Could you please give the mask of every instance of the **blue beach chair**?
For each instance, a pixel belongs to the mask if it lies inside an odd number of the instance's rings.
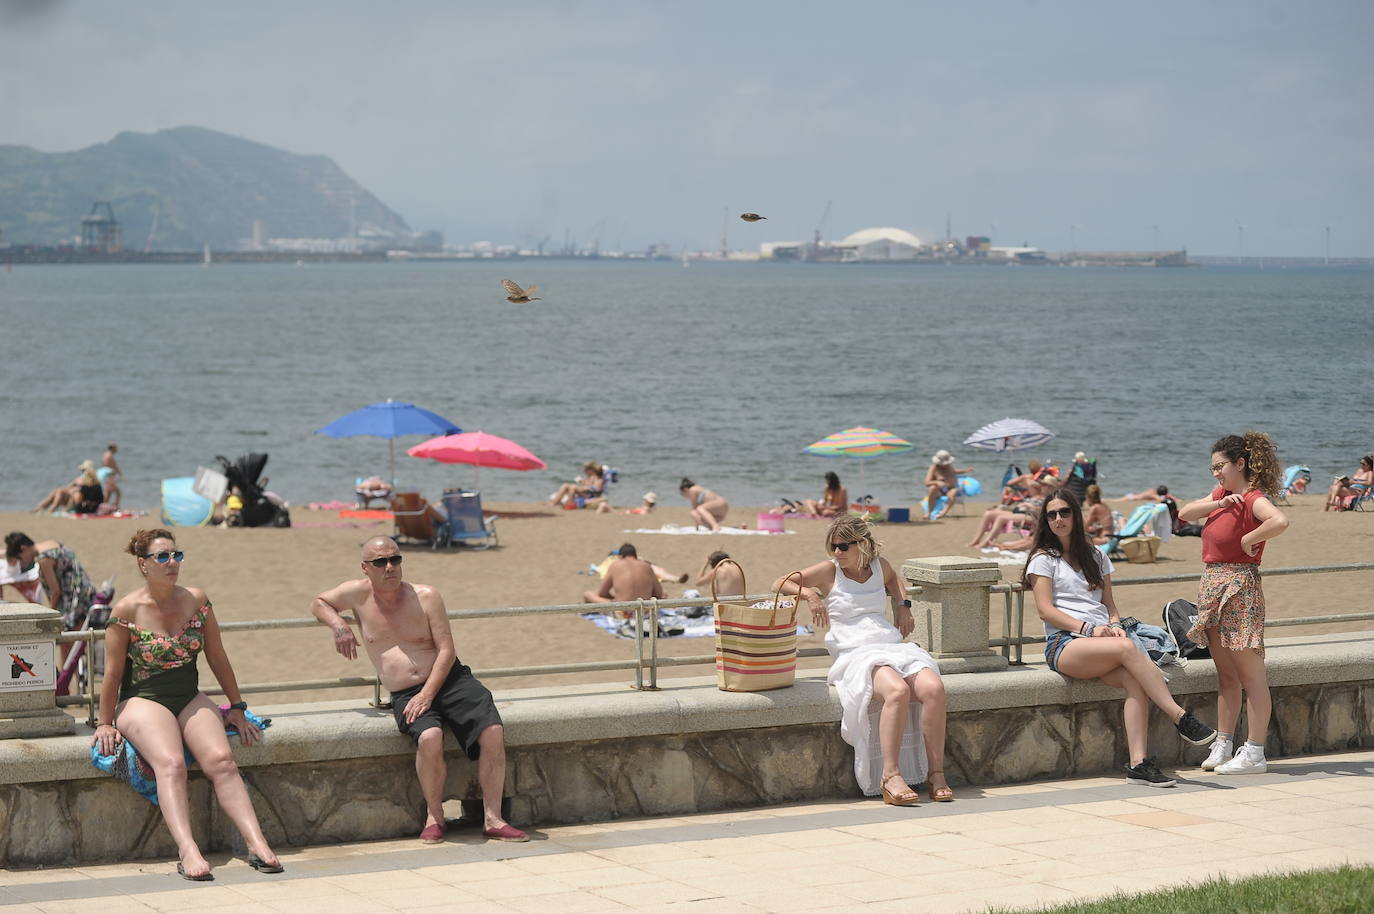
[[[1136,508],[1123,526],[1112,534],[1108,542],[1098,546],[1106,555],[1111,556],[1121,554],[1120,544],[1122,540],[1141,535],[1142,532],[1155,518],[1168,515],[1168,505],[1161,503],[1143,504]]]
[[[481,548],[489,548],[498,544],[494,517],[484,517],[482,509],[480,492],[448,489],[443,496],[443,505],[448,518],[446,535],[449,542],[481,541]]]
[[[1281,505],[1290,505],[1289,496],[1295,483],[1301,478],[1308,485],[1311,481],[1311,472],[1309,467],[1298,465],[1294,465],[1286,468],[1282,487],[1274,500],[1274,504]]]

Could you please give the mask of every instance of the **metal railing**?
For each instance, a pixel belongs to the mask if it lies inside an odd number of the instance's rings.
[[[1023,664],[1023,645],[1044,643],[1046,639],[1042,636],[1028,637],[1024,636],[1025,610],[1025,587],[1019,582],[992,585],[990,592],[1004,596],[1004,611],[1003,638],[990,639],[989,646],[1002,648],[1002,655],[1012,663]],[[1266,619],[1265,628],[1312,624],[1323,624],[1374,620],[1374,612],[1355,612],[1342,614]],[[1265,577],[1374,570],[1374,563],[1353,563],[1338,565],[1295,566],[1286,568],[1266,569],[1261,573]],[[1199,582],[1200,572],[1135,578],[1115,579],[1111,582],[1114,589],[1119,587],[1171,583]],[[1015,638],[1010,636],[1014,615],[1016,628]]]
[[[712,598],[652,599],[590,605],[586,603],[456,610],[446,613],[450,620],[623,611],[633,612],[635,630],[644,634],[634,639],[634,659],[503,667],[474,670],[474,675],[482,679],[547,674],[565,674],[625,670],[634,670],[634,689],[656,691],[658,668],[716,663],[715,653],[661,658],[658,652],[658,610],[713,606]],[[999,648],[1010,663],[1023,664],[1023,645],[1045,642],[1043,636],[1025,637],[1025,589],[1018,581],[991,585],[990,593],[1004,596],[1003,638],[989,638],[989,647]],[[384,707],[381,681],[375,675],[261,682],[239,684],[239,691],[245,694],[361,687],[372,687],[374,707]],[[221,632],[250,632],[321,627],[317,619],[307,618],[220,622]],[[1264,570],[1264,577],[1374,570],[1374,563],[1307,566]],[[1266,627],[1374,620],[1374,612],[1354,613],[1266,620]],[[85,694],[56,697],[58,706],[87,706],[87,722],[93,726],[98,705],[95,674],[85,676]],[[1189,573],[1113,580],[1113,587],[1196,582],[1201,574]],[[96,642],[104,640],[105,630],[91,629],[61,633],[56,639],[58,643],[85,642],[88,661]],[[825,648],[798,648],[798,658],[827,657]],[[754,601],[773,600],[774,594],[770,592],[727,599]],[[906,588],[908,595],[919,595],[924,589],[917,584]],[[222,688],[206,690],[207,694],[223,694]],[[1009,635],[1015,624],[1015,638]]]

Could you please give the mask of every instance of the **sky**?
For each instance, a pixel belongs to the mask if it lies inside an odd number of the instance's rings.
[[[1049,0],[807,2],[406,2],[107,3],[102,0],[0,0],[0,142],[62,152],[110,140],[116,133],[198,125],[299,153],[327,155],[418,229],[441,229],[452,246],[483,240],[531,247],[543,238],[631,251],[662,242],[674,248],[718,249],[726,226],[730,248],[755,249],[760,242],[840,237],[867,226],[896,226],[930,238],[990,234],[996,244],[1030,244],[1050,251],[1186,249],[1194,255],[1324,256],[1374,257],[1374,5],[1360,0],[1114,3]],[[746,226],[735,215],[759,212],[769,220]]]

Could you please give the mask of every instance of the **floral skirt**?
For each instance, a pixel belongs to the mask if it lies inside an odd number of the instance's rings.
[[[1263,657],[1265,606],[1258,564],[1215,563],[1206,565],[1201,578],[1197,621],[1187,634],[1188,638],[1196,643],[1213,649],[1218,646],[1233,651],[1254,649]],[[1220,645],[1208,645],[1208,629],[1216,629]]]

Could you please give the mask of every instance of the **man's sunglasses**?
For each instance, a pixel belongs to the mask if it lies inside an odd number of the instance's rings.
[[[1064,508],[1047,510],[1045,513],[1048,520],[1052,521],[1056,519],[1069,519],[1072,515],[1072,510],[1067,507]]]
[[[836,542],[831,544],[831,550],[837,550],[843,553],[848,551],[850,547],[858,544],[858,541],[849,541],[845,542]]]
[[[401,565],[403,559],[403,555],[399,554],[367,560],[367,563],[376,568],[383,568],[388,565],[397,566]]]
[[[144,554],[142,557],[146,559],[152,559],[159,564],[166,564],[170,561],[174,561],[180,563],[184,561],[185,555],[184,551],[166,551]]]

